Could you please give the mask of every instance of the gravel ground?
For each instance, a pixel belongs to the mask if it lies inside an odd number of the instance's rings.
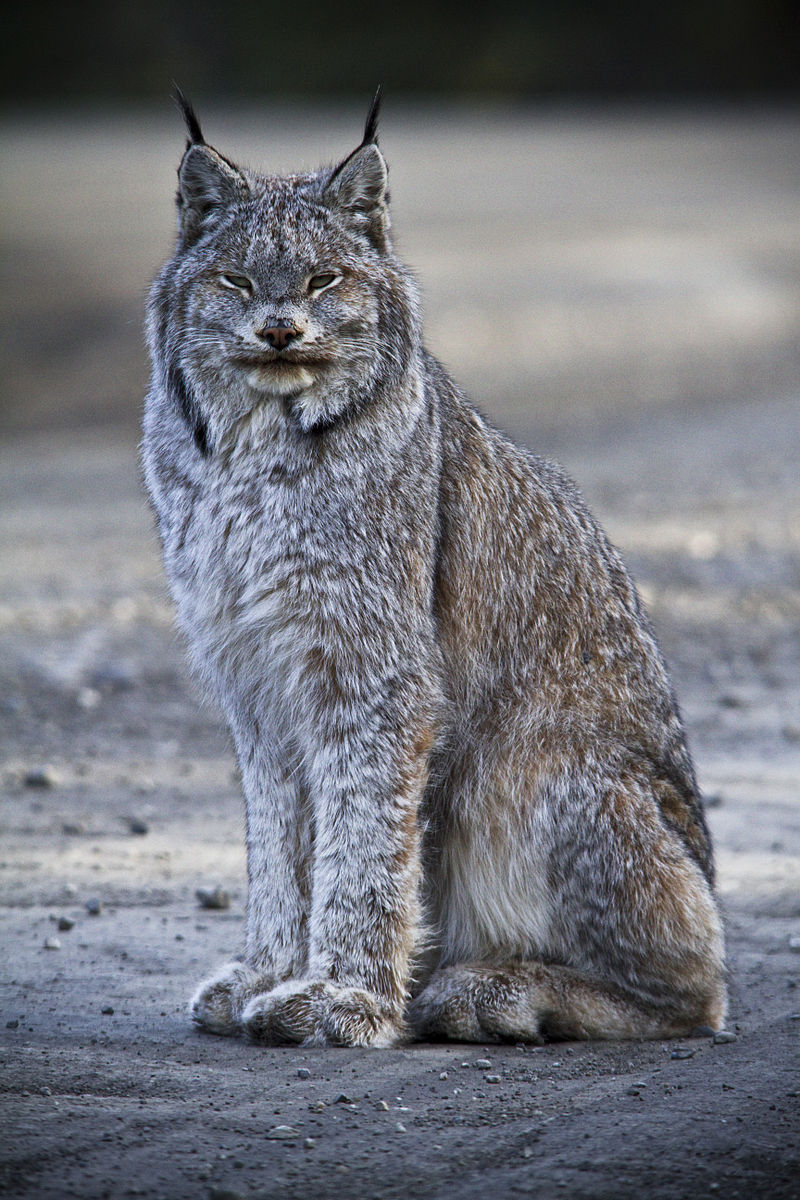
[[[521,439],[566,464],[631,565],[646,597],[677,684],[709,809],[728,930],[734,1040],[522,1047],[423,1045],[378,1052],[267,1049],[196,1034],[185,1017],[186,998],[206,971],[240,949],[246,896],[241,808],[233,758],[219,720],[187,677],[135,463],[138,417],[146,374],[140,331],[142,295],[172,236],[170,201],[183,134],[169,112],[6,119],[2,124],[4,247],[10,285],[0,295],[6,327],[0,480],[0,916],[5,963],[0,976],[0,1192],[11,1197],[351,1197],[705,1197],[800,1197],[800,798],[800,388],[800,182],[797,110],[437,111],[388,104],[384,127],[401,247],[423,280],[430,342],[486,411]],[[230,155],[282,169],[336,157],[356,139],[361,113],[267,110],[202,112],[209,137]],[[231,895],[229,908],[202,908],[195,892],[220,886]]]

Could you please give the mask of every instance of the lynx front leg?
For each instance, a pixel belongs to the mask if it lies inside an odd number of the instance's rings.
[[[314,1045],[389,1046],[405,1036],[403,1017],[407,996],[409,963],[420,920],[418,897],[419,861],[417,810],[427,776],[427,762],[434,735],[430,707],[406,680],[405,690],[418,700],[403,709],[378,700],[346,719],[340,711],[308,767],[309,790],[314,797],[315,834],[312,903],[309,927],[309,958],[305,979],[285,983],[266,996],[255,997],[245,1009],[243,1022],[249,1035],[257,1041],[296,1041]],[[391,680],[381,694],[391,695]]]
[[[243,1011],[253,998],[268,992],[279,982],[304,973],[308,955],[307,932],[309,897],[310,831],[308,818],[296,775],[268,755],[267,748],[255,737],[236,737],[246,802],[249,889],[248,894],[245,961],[228,963],[200,986],[189,1005],[192,1019],[207,1032],[230,1035],[241,1032]]]

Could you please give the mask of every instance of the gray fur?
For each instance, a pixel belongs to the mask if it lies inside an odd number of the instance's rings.
[[[145,413],[143,463],[178,615],[194,665],[228,718],[241,768],[247,813],[249,892],[245,962],[229,964],[199,988],[190,1009],[209,1031],[312,1044],[390,1045],[410,1032],[467,1039],[662,1036],[722,1024],[726,1008],[722,932],[714,896],[711,846],[677,708],[652,631],[621,560],[560,470],[513,445],[483,420],[424,347],[416,286],[390,244],[386,169],[372,112],[363,143],[336,168],[285,178],[240,169],[206,144],[190,108],[190,139],[179,170],[178,245],[153,286],[147,316],[153,375]]]

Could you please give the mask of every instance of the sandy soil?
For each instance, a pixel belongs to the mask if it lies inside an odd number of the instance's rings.
[[[240,949],[245,898],[242,816],[232,756],[218,718],[188,680],[137,475],[136,433],[146,371],[141,345],[141,297],[171,238],[170,200],[181,134],[170,113],[6,121],[2,126],[4,245],[9,282],[0,299],[10,336],[4,351],[4,431],[0,454],[0,855],[3,968],[0,974],[0,1192],[11,1197],[458,1197],[800,1197],[800,799],[800,396],[800,180],[797,111],[484,112],[389,108],[384,127],[402,248],[424,281],[430,342],[487,411],[519,437],[566,464],[625,554],[644,591],[673,671],[709,807],[730,947],[733,1042],[551,1045],[543,1048],[418,1045],[390,1052],[271,1050],[196,1034],[185,1017],[185,1000],[205,971]],[[280,168],[332,158],[354,142],[360,113],[206,112],[207,133],[228,153]],[[221,883],[233,896],[228,911],[201,910],[194,890]]]

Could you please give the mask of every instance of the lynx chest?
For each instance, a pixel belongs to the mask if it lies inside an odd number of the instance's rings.
[[[188,486],[174,489],[167,502],[171,512],[161,525],[168,572],[182,627],[188,638],[195,662],[216,692],[241,689],[244,679],[257,674],[263,684],[289,680],[291,662],[296,662],[318,633],[320,619],[335,618],[335,595],[328,593],[339,571],[331,553],[331,542],[319,537],[322,514],[314,480],[288,474],[278,456],[239,453],[231,458],[208,463],[206,471]]]

